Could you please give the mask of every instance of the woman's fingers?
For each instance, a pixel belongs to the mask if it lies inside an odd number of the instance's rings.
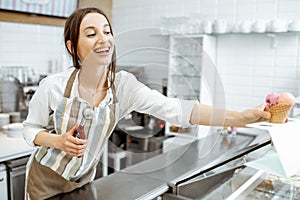
[[[65,149],[67,150],[68,154],[72,155],[73,156],[77,156],[78,157],[83,155],[85,151],[85,147],[84,149],[78,149],[70,148]]]
[[[257,113],[258,111],[257,116],[268,120],[269,118],[270,120],[271,116],[270,112],[264,111],[259,111],[261,110],[257,111]]]
[[[69,141],[72,143],[79,145],[86,144],[87,142],[87,140],[80,139],[76,137],[75,138],[72,134],[72,136],[68,136],[67,139]]]
[[[86,149],[87,140],[85,140],[74,137],[75,132],[76,134],[76,129],[78,126],[79,125],[74,125],[69,131],[62,135],[62,147],[61,149],[70,155],[79,157],[83,155]]]
[[[265,104],[261,104],[261,105],[256,106],[257,111],[258,109],[257,116],[265,119],[270,119],[271,115],[269,111],[269,107]]]

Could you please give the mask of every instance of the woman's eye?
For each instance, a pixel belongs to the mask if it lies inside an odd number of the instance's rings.
[[[110,33],[112,32],[108,31],[103,32],[107,35],[112,34]]]
[[[96,35],[95,33],[90,33],[92,34],[87,34],[87,37],[92,37]]]

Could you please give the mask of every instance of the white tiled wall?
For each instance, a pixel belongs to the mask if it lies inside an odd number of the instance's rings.
[[[69,63],[69,59],[65,51],[63,35],[63,28],[61,27],[47,26],[31,24],[14,23],[6,22],[0,22],[0,66],[26,66],[29,68],[34,70],[38,73],[48,73],[49,69],[49,61],[56,61],[57,65],[57,71],[62,70],[67,67]]]
[[[300,53],[299,34],[295,33],[289,34],[278,34],[274,37],[266,34],[253,34],[241,35],[235,34],[221,35],[217,36],[217,58],[216,62],[219,73],[222,79],[225,90],[225,99],[227,108],[240,110],[263,103],[265,96],[271,92],[281,92],[285,91],[293,93],[296,96],[300,95],[298,91],[300,84]],[[259,19],[269,20],[276,19],[281,19],[292,20],[300,18],[300,1],[296,0],[188,0],[184,1],[178,0],[154,0],[150,1],[146,0],[113,0],[113,16],[114,30],[116,34],[121,34],[127,31],[141,29],[148,27],[161,27],[161,18],[166,17],[185,16],[209,20],[224,19],[231,23],[236,23],[242,20],[249,20],[253,21]],[[143,44],[153,45],[157,48],[167,49],[168,45],[168,41],[166,37],[154,37],[152,32],[148,34],[136,31],[136,34],[125,34],[126,37],[118,40],[119,53],[123,53],[131,49],[143,48]],[[144,52],[137,55],[129,56],[119,62],[142,64],[150,63],[158,58],[160,63],[165,65],[168,61],[168,57],[161,55],[159,51],[155,51],[150,55]],[[166,76],[164,72],[160,73],[152,71],[157,77]]]
[[[277,18],[291,20],[300,18],[300,1],[296,0],[188,0],[184,1],[176,0],[127,0],[113,0],[113,16],[114,32],[116,36],[117,51],[119,64],[128,65],[146,66],[147,77],[145,81],[160,84],[163,78],[167,77],[168,51],[168,37],[160,37],[161,17],[185,16],[208,20],[225,19],[233,23],[243,20],[251,20],[262,19],[269,20]],[[300,95],[297,88],[300,84],[300,51],[299,34],[281,34],[273,38],[265,34],[257,35],[227,35],[217,36],[217,66],[224,85],[226,97],[225,99],[227,108],[236,109],[241,109],[254,106],[262,102],[266,94],[270,92],[280,92],[285,91],[292,92],[295,96]],[[62,70],[71,63],[63,45],[63,28],[49,26],[0,22],[0,66],[15,65],[27,66],[41,73],[48,73],[49,61],[56,60]]]

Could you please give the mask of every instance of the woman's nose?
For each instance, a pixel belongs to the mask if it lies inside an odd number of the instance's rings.
[[[102,43],[106,42],[106,40],[107,42],[109,37],[106,35],[102,33],[98,35],[98,38],[97,42]]]

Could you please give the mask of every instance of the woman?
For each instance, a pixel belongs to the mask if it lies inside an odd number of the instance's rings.
[[[93,180],[98,162],[103,146],[119,120],[131,112],[136,111],[150,114],[176,125],[185,126],[190,126],[194,124],[228,126],[243,126],[248,123],[270,118],[270,113],[256,109],[251,109],[241,112],[214,109],[210,106],[199,104],[195,101],[191,101],[168,98],[142,84],[131,74],[123,71],[116,74],[115,51],[114,40],[110,23],[103,12],[95,8],[84,8],[74,12],[66,21],[64,34],[66,47],[73,60],[74,68],[62,73],[50,76],[44,79],[30,102],[28,116],[24,124],[24,138],[32,145],[38,147],[28,163],[26,181],[26,199],[44,199],[60,193],[71,191]],[[84,134],[81,128],[77,124],[84,125]],[[53,124],[54,132],[49,131]],[[79,137],[73,137],[79,132]]]

